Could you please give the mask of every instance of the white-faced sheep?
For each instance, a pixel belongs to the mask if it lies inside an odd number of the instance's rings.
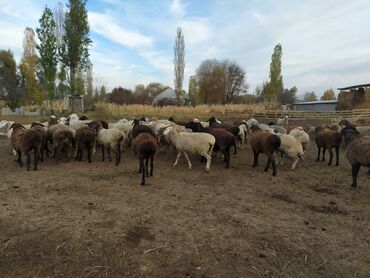
[[[10,140],[12,147],[16,150],[18,157],[17,161],[20,166],[24,166],[23,165],[21,158],[22,153],[27,156],[27,170],[30,171],[30,151],[33,150],[34,154],[34,170],[37,170],[37,165],[40,151],[42,143],[42,135],[34,129],[25,129],[25,127],[17,123],[13,123],[10,128],[14,130],[13,131]]]
[[[254,125],[251,129],[252,129],[252,133],[250,137],[250,144],[254,154],[254,160],[253,167],[258,166],[258,157],[260,153],[265,153],[268,158],[268,161],[264,171],[267,172],[269,168],[270,164],[272,164],[273,176],[276,176],[277,172],[276,167],[276,158],[275,160],[276,153],[279,149],[281,144],[281,140],[276,134],[272,134],[267,132],[263,132],[258,126]]]
[[[99,126],[98,130],[98,135],[97,139],[99,144],[101,145],[102,151],[102,159],[104,162],[105,158],[105,146],[107,149],[109,161],[111,161],[110,149],[112,149],[115,154],[116,161],[115,162],[116,167],[121,161],[121,149],[123,148],[123,144],[125,140],[125,134],[121,131],[118,129],[106,129]]]
[[[188,163],[188,168],[191,169],[192,165],[188,156],[188,153],[193,153],[198,154],[202,156],[207,159],[206,167],[206,171],[210,171],[211,162],[212,158],[211,155],[216,141],[215,137],[207,133],[198,133],[178,132],[174,127],[169,127],[164,131],[164,135],[168,137],[172,145],[176,148],[177,152],[176,159],[172,166],[176,166],[181,155],[183,153]]]
[[[302,127],[297,127],[293,129],[289,132],[289,135],[293,136],[295,138],[302,143],[303,151],[306,151],[308,145],[310,140],[308,133],[306,133]]]
[[[150,158],[150,176],[153,176],[154,162],[154,157],[157,149],[157,145],[156,138],[152,134],[143,132],[139,134],[134,138],[133,143],[133,150],[139,161],[139,173],[142,173],[141,185],[145,185],[145,176],[149,176],[149,167],[148,162]]]
[[[330,156],[329,162],[328,165],[331,165],[333,156],[333,152],[332,149],[335,148],[336,156],[336,166],[340,165],[339,164],[339,149],[342,142],[342,137],[340,133],[336,131],[329,129],[324,129],[321,127],[317,127],[316,130],[316,137],[315,139],[318,151],[317,161],[320,161],[320,152],[323,148],[322,161],[325,161],[325,153],[326,149],[328,149]]]
[[[281,144],[279,149],[282,154],[286,154],[289,158],[293,159],[293,162],[290,169],[294,170],[298,162],[299,161],[303,161],[303,156],[304,154],[303,147],[300,141],[299,141],[294,137],[291,135],[279,133],[277,133],[281,141]]]

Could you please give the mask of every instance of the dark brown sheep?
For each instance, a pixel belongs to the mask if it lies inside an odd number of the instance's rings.
[[[324,129],[321,127],[317,127],[315,131],[316,134],[315,139],[318,151],[317,161],[320,161],[320,155],[321,149],[323,149],[322,160],[323,161],[325,161],[325,153],[326,149],[328,149],[330,156],[329,162],[328,165],[331,165],[333,156],[333,152],[332,149],[335,148],[336,156],[336,166],[340,165],[339,164],[339,149],[342,142],[342,137],[340,133],[334,130],[328,129]]]
[[[34,154],[34,170],[37,170],[37,165],[42,144],[42,135],[34,129],[25,129],[25,127],[17,123],[13,123],[10,129],[13,128],[13,131],[10,139],[12,147],[16,150],[18,157],[17,161],[20,166],[24,166],[23,165],[21,157],[22,153],[27,156],[27,170],[30,171],[30,151],[33,150]]]
[[[81,161],[82,159],[83,154],[83,150],[86,146],[88,157],[88,162],[91,163],[92,161],[92,151],[95,146],[96,142],[99,125],[99,123],[101,127],[101,125],[99,122],[94,121],[94,122],[89,123],[87,127],[83,127],[78,129],[76,132],[75,139],[77,151],[76,160]]]
[[[33,129],[40,133],[42,137],[42,144],[40,152],[40,161],[43,161],[44,159],[44,153],[46,152],[47,157],[49,157],[49,154],[47,142],[47,130],[43,124],[39,122],[32,122],[31,127]]]
[[[265,153],[268,159],[268,161],[264,171],[267,172],[269,168],[270,164],[272,164],[273,176],[276,176],[277,172],[276,167],[276,161],[274,155],[279,150],[281,143],[281,139],[277,135],[266,132],[261,131],[257,126],[252,126],[252,133],[250,137],[250,144],[254,154],[254,160],[253,167],[258,166],[258,157],[260,153]]]
[[[346,158],[350,163],[352,167],[352,187],[357,187],[357,177],[361,166],[370,167],[370,136],[360,136],[358,131],[353,129],[346,129],[341,131],[342,135],[344,136],[344,140],[346,145]]]
[[[224,129],[218,128],[205,128],[198,122],[190,122],[186,124],[185,123],[185,127],[190,129],[194,132],[205,132],[210,134],[214,136],[216,140],[215,145],[213,150],[217,152],[217,151],[221,151],[224,157],[225,167],[225,168],[229,168],[230,166],[230,148],[236,144],[236,137],[231,133]]]
[[[215,117],[211,117],[208,121],[209,123],[209,127],[212,128],[220,128],[225,130],[231,133],[237,138],[239,134],[240,131],[239,126],[235,126],[231,124],[223,123],[219,123],[217,122]],[[235,140],[234,149],[234,154],[237,154],[236,142]]]
[[[133,143],[133,150],[139,161],[139,173],[142,173],[141,185],[145,185],[145,176],[149,176],[148,162],[150,158],[150,176],[153,176],[153,168],[154,170],[153,164],[154,158],[157,148],[157,142],[155,138],[152,134],[148,133],[140,133],[134,138]],[[145,159],[145,164],[144,162]]]
[[[139,134],[143,133],[147,133],[151,134],[155,139],[156,137],[152,128],[146,125],[140,124],[140,121],[137,119],[135,119],[132,124],[133,127],[132,132],[132,138],[135,139]]]

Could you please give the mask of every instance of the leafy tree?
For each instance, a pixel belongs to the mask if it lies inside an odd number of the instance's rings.
[[[107,98],[106,89],[106,88],[103,84],[100,88],[99,95],[100,100],[104,102],[105,102]]]
[[[13,109],[18,105],[20,101],[19,97],[18,84],[18,79],[16,69],[16,62],[14,58],[13,53],[9,50],[0,50],[0,96],[5,97],[8,106]]]
[[[198,94],[199,92],[195,74],[189,77],[189,98],[192,105],[197,105],[199,101],[198,96]]]
[[[293,88],[288,89],[284,89],[284,91],[278,95],[277,101],[281,104],[292,104],[296,102],[296,98],[297,90],[296,86],[291,87]]]
[[[314,91],[310,92],[306,92],[304,95],[304,101],[317,101],[317,97]]]
[[[38,58],[36,54],[36,47],[35,34],[32,28],[26,27],[25,32],[24,31],[25,36],[23,42],[23,46],[24,50],[20,66],[22,77],[22,88],[24,92],[24,98],[27,103],[32,103],[41,104],[43,99],[43,98],[38,82],[36,78],[36,70],[38,62]]]
[[[326,90],[323,94],[321,98],[321,100],[335,100],[336,98],[335,91],[334,93],[333,89],[329,88],[331,89]]]
[[[85,99],[86,107],[91,108],[91,107],[93,104],[93,97],[94,93],[93,82],[93,64],[90,62],[88,69],[86,73],[85,79],[86,89],[86,95]]]
[[[228,104],[230,104],[235,96],[245,92],[247,87],[246,88],[245,79],[245,72],[237,63],[227,60],[223,62],[223,63],[225,74],[226,81],[225,102]]]
[[[277,44],[274,49],[274,51],[272,55],[270,67],[270,79],[271,91],[269,96],[268,94],[268,100],[276,100],[278,95],[283,92],[283,82],[281,72],[281,64],[282,52],[282,48],[281,44]]]
[[[184,76],[184,72],[185,64],[184,60],[185,52],[185,46],[183,33],[181,27],[177,27],[177,33],[175,41],[174,52],[174,66],[175,80],[174,78],[175,91],[178,97],[180,95],[182,91],[182,87]]]
[[[224,68],[221,63],[214,59],[215,60],[206,60],[202,62],[197,71],[196,76],[196,81],[199,87],[199,99],[201,103],[210,104],[218,104],[225,103],[225,99],[226,77]]]
[[[55,32],[56,24],[53,15],[52,11],[46,6],[43,12],[42,16],[39,21],[40,25],[40,28],[36,28],[36,33],[37,33],[40,44],[35,46],[39,50],[40,57],[39,61],[42,66],[43,72],[43,76],[45,80],[48,99],[52,100],[55,99],[55,83],[57,68],[58,59],[57,54],[57,48]]]
[[[64,98],[68,91],[69,93],[70,89],[70,88],[68,84],[67,85],[66,71],[64,66],[62,66],[61,65],[60,70],[57,75],[59,82],[57,86],[56,91],[57,98],[62,99]]]
[[[110,98],[110,102],[119,104],[123,105],[124,104],[130,104],[135,103],[134,97],[131,90],[130,90],[120,87],[113,89]]]
[[[69,69],[70,86],[72,95],[75,95],[77,90],[76,81],[76,75],[79,70],[84,70],[87,68],[89,61],[89,53],[88,49],[92,42],[89,36],[89,27],[86,6],[86,0],[69,0],[69,4],[67,5],[69,9],[65,16],[64,29],[64,34],[62,38],[62,43],[60,53],[62,63]]]
[[[239,95],[234,97],[232,101],[233,104],[252,104],[257,102],[257,98],[256,95],[250,94],[245,94],[243,95]]]
[[[151,82],[153,83],[149,83],[146,87],[145,90],[149,97],[152,99],[159,94],[168,88],[170,87],[164,85],[160,83],[155,82]]]

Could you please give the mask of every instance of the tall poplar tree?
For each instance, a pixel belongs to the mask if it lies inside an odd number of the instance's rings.
[[[183,32],[181,27],[178,27],[175,41],[174,52],[174,68],[175,80],[174,78],[175,91],[177,95],[178,98],[180,94],[181,95],[184,76],[185,60],[184,62],[185,52],[185,45]]]

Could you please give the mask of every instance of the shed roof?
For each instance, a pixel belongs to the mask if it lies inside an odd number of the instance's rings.
[[[176,92],[172,89],[170,88],[168,88],[162,92],[155,97],[154,96],[153,102],[156,102],[162,99],[177,99],[177,97]],[[184,97],[180,95],[179,98],[180,99],[185,99]]]
[[[305,105],[320,104],[337,104],[338,102],[338,100],[327,100],[323,101],[313,101],[305,102],[295,103],[295,105]]]
[[[348,90],[361,88],[366,87],[364,88],[370,87],[370,84],[362,84],[360,85],[355,85],[346,87],[338,88],[338,90]]]

